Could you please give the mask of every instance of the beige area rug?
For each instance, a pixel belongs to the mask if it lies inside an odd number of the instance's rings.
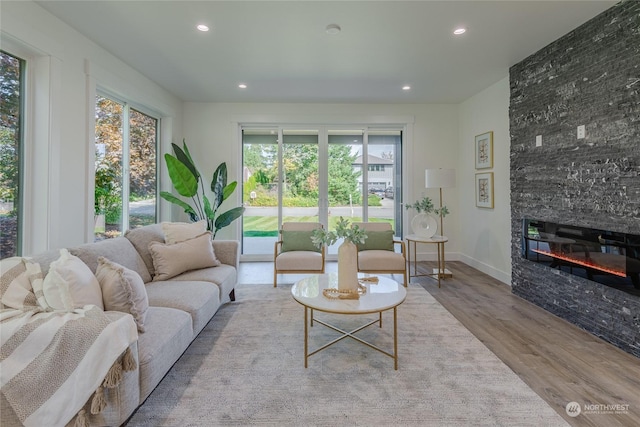
[[[128,423],[128,426],[246,426],[255,425],[300,426],[566,426],[565,421],[463,326],[426,291],[417,285],[410,285],[406,301],[398,309],[399,371],[394,371],[391,358],[348,338],[311,357],[308,368],[304,369],[303,346],[303,307],[292,299],[289,286],[242,285],[236,290],[237,302],[224,305]],[[383,314],[383,328],[372,326],[356,334],[385,349],[392,350],[392,310]],[[311,330],[311,350],[336,337],[337,333],[317,324]],[[319,317],[330,320],[346,328],[359,326],[367,316],[329,316],[318,312]]]

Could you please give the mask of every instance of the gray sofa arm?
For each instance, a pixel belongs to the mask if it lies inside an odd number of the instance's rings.
[[[240,255],[239,250],[240,242],[236,240],[213,240],[212,242],[215,254],[217,258],[221,263],[235,267],[237,271],[239,267],[239,261]]]

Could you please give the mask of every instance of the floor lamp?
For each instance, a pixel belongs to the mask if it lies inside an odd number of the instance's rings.
[[[439,208],[442,209],[443,205],[442,188],[448,188],[455,187],[456,182],[454,169],[446,169],[439,168],[435,169],[425,169],[425,188],[439,188]],[[440,209],[440,235],[444,236],[443,221],[443,216]],[[443,277],[452,277],[451,272],[445,269]],[[444,263],[444,252],[442,255]]]

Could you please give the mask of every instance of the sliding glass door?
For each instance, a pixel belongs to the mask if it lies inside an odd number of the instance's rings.
[[[391,223],[398,236],[402,236],[402,225],[401,194],[402,130],[382,130],[362,128],[312,127],[295,127],[278,126],[261,128],[247,126],[242,128],[243,158],[243,201],[246,209],[243,218],[243,254],[256,259],[270,259],[281,223],[295,221],[318,221],[333,230],[339,217],[345,217],[352,221],[385,221]],[[330,257],[336,253],[339,242],[329,248],[328,253]]]

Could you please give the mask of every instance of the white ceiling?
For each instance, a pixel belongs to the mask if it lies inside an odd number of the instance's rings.
[[[512,0],[508,1],[228,1],[66,1],[37,1],[44,8],[184,101],[213,102],[320,102],[391,103],[459,103],[506,76],[510,67],[615,4],[617,0],[587,1]],[[343,31],[336,35],[327,34],[324,27],[333,23],[340,25]],[[469,29],[463,36],[453,36],[452,31],[460,25]],[[208,33],[201,33],[194,28],[201,22],[212,28]],[[237,88],[241,81],[249,86],[243,90]],[[410,92],[400,89],[406,84],[412,86]]]

